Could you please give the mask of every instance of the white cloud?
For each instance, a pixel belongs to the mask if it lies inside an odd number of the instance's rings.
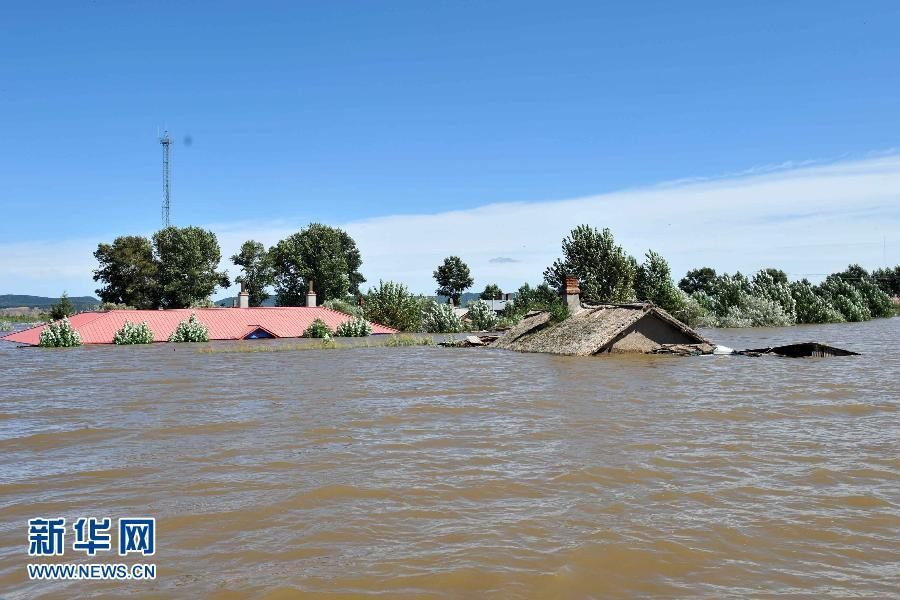
[[[638,257],[651,247],[668,258],[676,276],[695,266],[712,266],[719,270],[750,272],[766,266],[777,266],[796,276],[833,272],[855,261],[870,268],[883,264],[883,240],[887,240],[887,263],[900,263],[900,156],[893,155],[821,165],[795,162],[780,168],[762,168],[719,179],[682,181],[581,198],[531,203],[505,203],[434,214],[394,215],[336,224],[347,229],[360,245],[364,261],[363,272],[372,284],[382,278],[402,281],[419,293],[433,291],[432,271],[446,255],[457,254],[470,265],[478,288],[493,281],[511,290],[525,281],[538,282],[545,267],[559,254],[560,241],[573,226],[583,223],[610,228],[624,248]],[[71,240],[56,243],[0,244],[0,279],[10,291],[55,295],[64,287],[72,294],[90,293],[95,287],[90,278],[96,241]],[[305,224],[274,220],[206,225],[218,233],[224,256],[231,256],[244,240],[252,238],[270,245]],[[497,261],[500,256],[516,262]]]

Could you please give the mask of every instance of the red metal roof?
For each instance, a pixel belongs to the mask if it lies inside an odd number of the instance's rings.
[[[73,327],[81,336],[84,344],[111,344],[115,334],[127,320],[137,324],[146,322],[154,334],[154,342],[165,342],[180,322],[189,318],[191,313],[196,313],[197,319],[208,327],[210,340],[230,340],[241,339],[258,328],[262,328],[278,338],[290,338],[301,337],[310,324],[318,317],[334,331],[338,325],[351,319],[349,315],[322,307],[260,307],[256,308],[224,308],[156,310],[116,310],[105,312],[87,312],[74,315],[69,318]],[[3,336],[0,340],[32,345],[37,345],[45,324]],[[372,334],[394,334],[397,330],[372,322]]]

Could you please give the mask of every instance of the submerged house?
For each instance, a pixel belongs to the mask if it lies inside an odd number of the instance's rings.
[[[585,356],[606,353],[653,353],[708,354],[714,350],[714,345],[688,326],[652,303],[634,303],[591,306],[581,304],[577,282],[567,278],[565,298],[570,310],[570,316],[562,322],[552,324],[550,314],[546,312],[535,313],[528,316],[494,342],[492,346],[511,350]]]
[[[126,320],[137,324],[145,321],[153,332],[155,342],[166,342],[180,321],[188,320],[191,313],[195,313],[198,320],[207,326],[210,340],[232,340],[274,338],[300,338],[312,322],[318,318],[325,322],[333,331],[342,323],[351,319],[349,315],[322,307],[309,306],[303,307],[209,308],[203,309],[141,310],[116,310],[101,312],[84,312],[69,317],[71,325],[81,336],[84,344],[112,344],[115,334],[124,324]],[[39,345],[40,335],[46,324],[1,336],[0,340],[29,345]],[[372,334],[392,334],[398,331],[372,322]]]

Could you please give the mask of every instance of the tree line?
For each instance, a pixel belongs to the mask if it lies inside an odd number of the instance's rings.
[[[533,287],[527,283],[520,287],[502,312],[500,325],[512,325],[530,310],[550,310],[556,320],[566,318],[567,310],[559,294],[569,273],[578,277],[584,302],[592,304],[651,301],[692,326],[749,326],[856,321],[894,315],[893,295],[900,295],[900,267],[869,272],[855,264],[815,285],[805,279],[789,283],[786,273],[776,268],[763,269],[753,275],[718,273],[708,266],[691,270],[676,285],[667,262],[659,253],[649,250],[641,262],[625,252],[610,230],[580,224],[562,240],[561,256],[543,272],[543,282]],[[260,306],[274,292],[277,306],[304,306],[312,282],[320,304],[403,330],[458,330],[462,325],[449,305],[438,306],[432,299],[413,294],[403,283],[382,280],[362,294],[361,254],[353,238],[343,230],[318,223],[312,223],[268,248],[258,241],[247,240],[230,260],[242,270],[235,279],[249,294],[250,306]],[[215,233],[198,227],[167,227],[149,237],[120,236],[110,244],[100,243],[94,255],[99,264],[93,278],[104,285],[96,292],[107,305],[141,308],[180,308],[206,305],[216,288],[230,286],[229,273],[217,270],[222,255]],[[475,284],[469,267],[459,256],[449,256],[433,271],[437,295],[447,297],[458,307],[463,293]],[[494,313],[478,305],[472,313],[481,325],[496,326]],[[479,294],[482,300],[499,299],[502,290],[492,282]]]
[[[227,272],[217,270],[221,257],[221,250],[214,232],[197,227],[167,227],[147,238],[140,236],[120,236],[110,244],[101,243],[93,254],[99,264],[93,275],[94,280],[104,285],[95,291],[103,303],[144,309],[161,308],[183,308],[206,305],[217,287],[229,287],[231,282]],[[359,294],[359,286],[366,281],[359,271],[362,262],[359,250],[351,237],[340,229],[314,223],[267,249],[259,242],[248,240],[231,259],[243,271],[234,281],[243,284],[250,295],[251,305],[258,306],[269,297],[267,289],[273,286],[279,306],[304,306],[311,281],[321,298],[341,298]]]

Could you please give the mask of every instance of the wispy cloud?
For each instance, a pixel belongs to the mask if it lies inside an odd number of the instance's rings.
[[[722,270],[752,271],[765,266],[778,266],[791,273],[827,273],[856,261],[870,268],[883,263],[885,239],[887,263],[900,263],[900,213],[894,207],[900,205],[900,157],[893,153],[827,164],[796,163],[767,167],[724,178],[663,184],[594,196],[533,203],[507,203],[433,214],[392,215],[338,224],[358,241],[364,260],[363,271],[368,280],[391,279],[402,281],[416,291],[429,292],[435,287],[430,274],[446,255],[457,254],[470,265],[478,287],[495,281],[505,289],[539,281],[543,270],[559,253],[560,242],[571,228],[581,223],[611,228],[624,248],[639,257],[651,248],[667,256],[676,275],[703,264]],[[66,240],[58,243],[0,244],[0,279],[9,292],[56,294],[63,288],[76,295],[94,290],[90,277],[97,240]],[[225,258],[233,254],[244,240],[252,238],[270,245],[305,224],[273,219],[259,222],[206,224],[218,234]],[[235,270],[226,259],[224,266]]]

